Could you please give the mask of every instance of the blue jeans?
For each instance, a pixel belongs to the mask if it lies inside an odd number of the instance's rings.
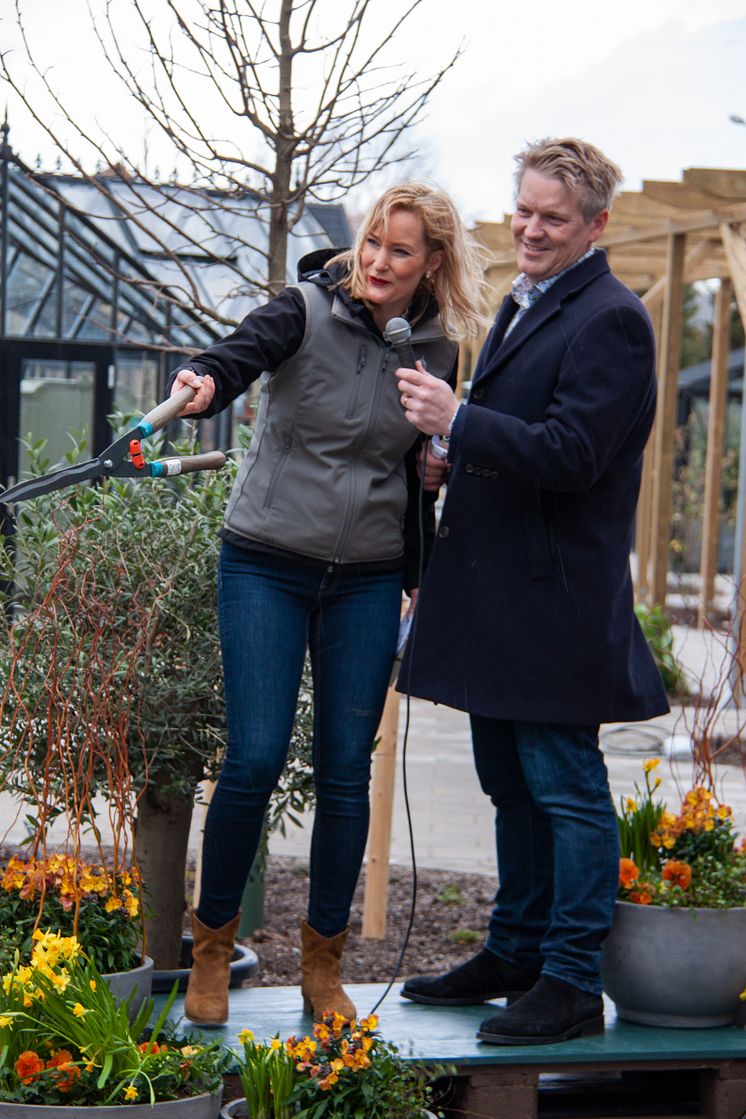
[[[323,936],[334,936],[345,928],[364,853],[369,821],[368,791],[373,743],[385,700],[398,633],[402,585],[401,573],[356,574],[343,568],[319,568],[285,557],[242,549],[224,541],[219,564],[218,604],[229,745],[207,816],[203,846],[203,868],[198,916],[204,924],[217,929],[235,916],[261,836],[266,808],[286,761],[306,651],[310,651],[314,688],[313,760],[316,802],[310,857],[309,924]]]
[[[600,972],[601,945],[610,928],[618,886],[618,830],[604,760],[598,744],[598,728],[515,722],[471,716],[475,762],[480,783],[496,808],[496,838],[499,884],[490,920],[487,947],[499,956],[564,981],[594,994],[602,991]]]

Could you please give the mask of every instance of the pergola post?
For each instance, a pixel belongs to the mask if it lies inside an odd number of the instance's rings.
[[[714,591],[718,549],[723,457],[723,444],[728,387],[728,365],[730,310],[733,287],[729,279],[723,278],[720,282],[715,302],[706,457],[701,559],[701,586],[698,619],[699,629],[704,627],[713,609]]]
[[[666,270],[667,282],[664,294],[662,321],[658,360],[658,418],[656,422],[653,490],[651,604],[666,607],[670,528],[672,509],[673,442],[676,422],[678,377],[682,324],[685,233],[671,233],[668,237]]]

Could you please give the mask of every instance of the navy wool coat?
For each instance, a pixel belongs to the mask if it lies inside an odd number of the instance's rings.
[[[451,438],[451,472],[435,545],[423,582],[413,632],[397,681],[399,690],[479,715],[501,719],[582,725],[645,719],[669,710],[661,680],[634,614],[629,558],[644,447],[655,415],[654,333],[640,300],[610,273],[605,253],[600,250],[556,281],[503,340],[504,332],[517,307],[508,296],[479,356],[468,404],[459,411]]]

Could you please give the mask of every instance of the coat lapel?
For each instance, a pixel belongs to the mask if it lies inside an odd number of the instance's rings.
[[[525,344],[533,335],[558,314],[565,299],[609,270],[606,254],[603,250],[598,250],[589,259],[560,278],[529,310],[521,319],[505,339],[505,332],[517,309],[512,296],[506,296],[496,318],[492,331],[480,355],[474,374],[473,383],[496,374],[521,346]]]

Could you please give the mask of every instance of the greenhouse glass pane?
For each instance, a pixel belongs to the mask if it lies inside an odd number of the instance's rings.
[[[92,307],[84,316],[75,336],[80,339],[101,339],[112,340],[112,335],[111,325],[112,315],[111,305],[100,300],[96,300]]]
[[[25,334],[29,323],[43,296],[52,272],[21,252],[10,269],[7,286],[7,329],[9,334]]]
[[[72,445],[70,434],[92,429],[95,364],[87,362],[68,362],[26,359],[22,366],[20,430],[22,438],[47,439],[45,454],[52,467],[62,462]],[[24,477],[28,466],[28,455],[22,444],[19,456],[19,477]]]
[[[116,379],[114,393],[114,410],[129,414],[141,415],[149,411],[157,401],[158,383],[158,361],[144,354],[123,356],[119,354],[116,361]]]

